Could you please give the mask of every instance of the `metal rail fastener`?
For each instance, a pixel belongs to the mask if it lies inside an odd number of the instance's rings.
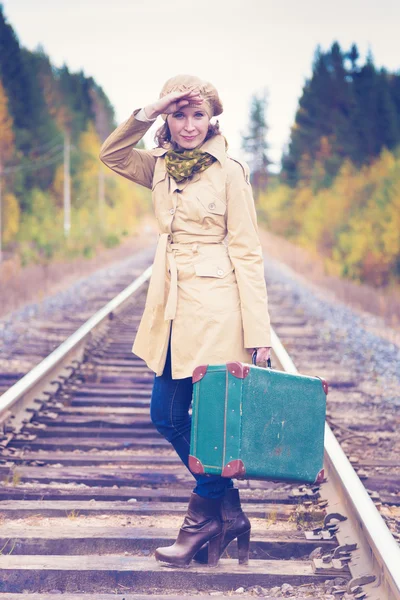
[[[382,584],[388,596],[383,600],[400,599],[400,549],[398,545],[366,490],[329,426],[325,424],[325,462],[328,466],[336,481],[340,483],[341,491],[344,496],[346,507],[356,521],[358,534],[370,548],[372,563],[378,574],[378,583]],[[273,350],[280,364],[286,372],[296,374],[298,371],[279,338],[272,330],[272,344]]]

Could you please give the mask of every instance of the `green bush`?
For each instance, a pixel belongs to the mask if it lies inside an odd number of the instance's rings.
[[[86,245],[83,249],[82,253],[84,257],[88,259],[92,258],[95,254],[94,248],[92,246]]]
[[[120,238],[115,234],[113,233],[106,235],[103,242],[105,247],[108,248],[112,248],[118,246],[120,243]]]

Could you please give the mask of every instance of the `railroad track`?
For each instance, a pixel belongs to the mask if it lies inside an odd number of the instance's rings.
[[[267,590],[287,583],[296,595],[296,586],[319,585],[330,581],[329,590],[338,599],[347,594],[381,600],[400,599],[400,550],[373,503],[393,514],[385,516],[395,534],[399,521],[396,511],[400,501],[397,457],[385,447],[383,458],[373,458],[373,429],[353,430],[349,396],[361,395],[358,416],[372,408],[370,393],[335,366],[334,351],[329,352],[317,338],[314,327],[299,311],[294,311],[285,287],[268,285],[274,326],[274,366],[295,372],[294,365],[277,335],[299,356],[299,370],[324,376],[331,383],[329,419],[366,483],[370,494],[363,487],[328,426],[326,433],[326,481],[320,486],[299,486],[270,482],[238,482],[246,511],[253,523],[250,566],[238,566],[233,546],[215,570],[192,563],[189,569],[172,569],[158,565],[152,556],[155,547],[172,543],[182,519],[193,480],[169,446],[153,428],[148,413],[153,375],[131,352],[132,339],[142,313],[150,270],[145,272],[0,398],[0,421],[4,430],[0,444],[0,600],[39,598],[49,600],[58,597],[102,600],[108,598],[170,598],[210,593],[224,595],[239,589],[241,599],[268,594]],[[388,418],[379,429],[392,440]],[[326,360],[334,370],[327,374]]]

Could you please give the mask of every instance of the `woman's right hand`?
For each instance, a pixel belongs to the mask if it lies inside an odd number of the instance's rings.
[[[193,90],[182,92],[171,92],[159,99],[154,103],[145,107],[145,112],[148,118],[151,119],[155,118],[162,114],[172,114],[190,103],[200,106],[203,100],[197,87],[192,89]]]

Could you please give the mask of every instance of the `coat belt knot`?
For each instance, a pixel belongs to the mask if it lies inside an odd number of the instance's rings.
[[[187,248],[191,245],[194,253],[200,244],[219,244],[223,243],[224,237],[211,235],[199,237],[186,234],[173,236],[170,232],[160,234],[154,259],[152,273],[147,298],[147,305],[155,307],[160,305],[164,307],[164,320],[166,321],[175,319],[177,305],[178,293],[178,271],[175,256],[175,251],[182,247]],[[170,274],[170,286],[168,294],[166,299],[166,278],[167,264]]]

